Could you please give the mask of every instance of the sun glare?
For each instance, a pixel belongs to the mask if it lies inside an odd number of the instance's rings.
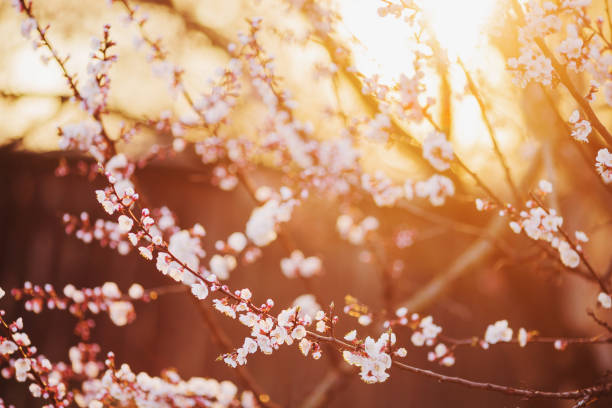
[[[340,0],[340,12],[346,34],[355,38],[363,49],[355,50],[355,66],[367,76],[378,74],[383,82],[390,81],[403,73],[410,73],[412,68],[413,34],[408,24],[401,19],[390,17],[380,18],[377,11],[384,3],[374,0]],[[418,2],[424,13],[426,19],[442,47],[453,57],[460,57],[464,60],[471,60],[481,45],[486,44],[486,31],[498,1],[494,0],[423,0]]]
[[[467,59],[473,56],[474,51],[481,45],[486,37],[486,29],[495,10],[496,4],[500,4],[498,0],[423,0],[422,6],[429,23],[441,45],[452,55]]]
[[[339,0],[340,12],[342,18],[341,31],[349,41],[353,39],[357,40],[353,50],[355,68],[367,77],[377,76],[380,83],[388,85],[397,83],[401,74],[412,76],[415,46],[413,27],[403,19],[392,16],[380,17],[377,10],[385,3],[377,0]],[[465,62],[469,69],[480,72],[490,84],[501,84],[510,81],[500,73],[504,73],[504,60],[487,39],[493,25],[493,21],[502,1],[498,0],[416,0],[423,13],[424,21],[443,49],[448,52],[449,57],[452,62],[458,57]],[[453,116],[453,137],[456,149],[462,153],[468,154],[479,149],[489,150],[487,133],[479,107],[474,98],[455,98],[452,102]],[[464,73],[456,63],[449,66],[449,80],[453,92],[461,93],[466,86]],[[423,81],[428,90],[432,90],[434,98],[438,85],[438,73],[426,69]],[[510,151],[514,149],[518,140],[511,141],[504,139],[504,147]],[[390,163],[387,157],[383,162]],[[478,162],[477,167],[484,165]]]

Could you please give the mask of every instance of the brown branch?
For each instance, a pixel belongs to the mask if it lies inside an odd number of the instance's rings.
[[[327,406],[333,393],[343,386],[346,382],[348,375],[354,371],[354,368],[344,362],[342,362],[334,369],[329,370],[321,380],[299,406],[301,408],[318,408]]]
[[[406,307],[410,312],[422,310],[429,306],[434,300],[448,289],[452,283],[469,271],[473,270],[475,266],[480,260],[489,255],[494,247],[488,238],[479,238],[444,270],[408,299],[401,303],[398,307]],[[489,225],[487,229],[488,234],[494,235],[501,232],[506,223],[501,217],[493,220]]]
[[[574,242],[564,228],[559,225],[558,229],[561,234],[565,239],[573,250],[577,253],[591,275],[599,284],[600,288],[603,292],[608,293],[608,290],[605,283],[599,275],[595,271],[586,258],[582,250],[579,250]],[[548,214],[550,214],[550,210],[532,193],[530,193],[531,198]]]
[[[182,19],[185,25],[186,29],[195,31],[204,35],[210,40],[212,45],[227,52],[227,47],[231,42],[228,38],[214,29],[201,23],[192,17],[194,14],[187,11],[178,10],[175,6],[173,1],[169,0],[137,0],[135,3],[151,5],[151,6],[163,8],[170,13],[176,15]]]
[[[587,395],[571,407],[574,408],[582,408],[586,407],[597,400],[597,398],[590,395]]]
[[[502,229],[506,224],[504,219],[499,217],[490,222],[483,237],[477,240],[468,248],[444,271],[439,274],[425,286],[400,305],[411,311],[421,310],[429,306],[434,300],[448,289],[453,282],[469,271],[473,270],[474,265],[480,260],[490,254],[494,247],[486,236],[495,236],[501,233]],[[530,176],[522,181],[522,188],[529,185],[538,173],[537,169],[540,164],[540,160],[533,160],[530,168],[527,174]]]
[[[29,353],[24,348],[15,338],[13,332],[3,317],[3,313],[0,313],[0,324],[7,332],[7,336],[14,342],[18,349],[23,359],[30,361],[32,360]],[[31,368],[29,371],[32,375],[34,377],[34,381],[42,388],[43,392],[47,393],[48,385],[46,381],[42,378],[40,374],[36,369],[35,365],[31,364]],[[59,404],[60,402],[57,397],[57,393],[53,391],[52,396],[55,403]]]
[[[598,318],[592,310],[587,310],[587,315],[593,319],[595,323],[604,328],[609,332],[612,333],[612,326],[605,321]]]
[[[530,399],[538,398],[541,399],[558,399],[575,400],[582,399],[586,396],[596,397],[597,396],[608,395],[612,393],[612,383],[607,383],[586,388],[562,392],[553,392],[513,387],[489,383],[478,382],[465,379],[460,377],[448,376],[428,370],[422,369],[398,362],[394,360],[393,365],[402,370],[411,372],[435,379],[439,381],[457,384],[470,388],[501,393],[507,395],[522,397]]]
[[[550,60],[553,67],[560,80],[587,116],[589,120],[602,138],[608,145],[612,145],[612,135],[601,122],[586,99],[581,94],[574,85],[570,78],[568,73],[564,66],[560,63],[558,61],[545,43],[544,39],[538,37],[534,39],[538,47],[546,57]],[[519,0],[513,0],[514,9],[519,17],[521,24],[524,24],[525,20],[525,16],[522,8],[518,1]]]
[[[612,382],[569,391],[555,392],[515,387],[484,382],[473,381],[461,377],[449,376],[429,370],[423,369],[400,362],[396,360],[392,360],[392,365],[401,370],[417,374],[444,382],[457,384],[469,388],[495,392],[507,395],[516,396],[531,399],[554,399],[577,400],[584,398],[586,396],[600,396],[612,394]],[[354,350],[354,346],[338,339],[333,337],[322,336],[312,332],[311,337],[323,341],[333,344],[340,350]]]
[[[67,81],[72,92],[75,98],[84,104],[84,100],[79,92],[77,86],[77,81],[75,76],[69,73],[66,67],[66,63],[70,57],[67,57],[62,60],[59,55],[59,54],[49,41],[46,35],[48,28],[43,29],[36,18],[34,17],[32,9],[33,7],[32,2],[25,3],[27,2],[24,0],[19,0],[22,8],[26,15],[35,21],[36,27],[39,37],[43,44],[49,51],[52,55],[53,59],[58,63],[63,75]],[[108,146],[110,156],[114,156],[116,153],[116,149],[114,143],[107,133],[103,125],[100,112],[97,112],[91,116],[100,123],[102,129],[101,134],[104,138]]]
[[[502,167],[503,168],[506,180],[512,191],[514,197],[517,203],[520,202],[520,195],[514,182],[509,168],[505,158],[498,144],[493,127],[488,117],[486,107],[484,101],[473,80],[471,75],[463,63],[461,59],[458,59],[458,64],[462,69],[467,80],[468,87],[476,100],[479,106],[483,120],[487,128],[489,136],[494,148],[494,150]]]
[[[585,150],[585,145],[582,143],[572,139],[572,144],[576,149],[589,169],[591,174],[593,174],[600,184],[608,193],[612,193],[612,186],[604,182],[602,178],[597,172],[591,158]],[[562,117],[556,104],[548,89],[541,85],[540,88],[544,94],[546,99],[550,106],[556,119],[561,125],[565,131],[569,134],[571,130],[567,123]],[[593,154],[590,148],[589,153]]]
[[[568,345],[586,344],[590,345],[595,344],[612,344],[612,336],[600,334],[592,337],[547,337],[535,336],[528,339],[527,344],[534,343],[549,344],[553,344],[559,340]],[[481,340],[477,337],[461,339],[456,339],[445,336],[440,336],[440,339],[447,343],[457,346],[475,346],[479,344]],[[518,339],[511,339],[510,341],[497,343],[500,344],[519,344]]]
[[[228,353],[233,351],[234,347],[229,337],[212,315],[207,307],[203,303],[198,301],[195,297],[190,296],[197,308],[202,319],[209,329],[213,340],[224,353]],[[258,383],[248,369],[243,366],[239,366],[235,369],[239,379],[244,386],[255,393],[259,402],[265,407],[272,408],[280,408],[281,406],[270,399],[270,397]]]
[[[609,34],[612,38],[612,17],[610,13],[610,9],[609,0],[604,0],[605,12],[608,25],[609,33]]]

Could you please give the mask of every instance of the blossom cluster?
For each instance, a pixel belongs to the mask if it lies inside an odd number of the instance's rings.
[[[134,320],[135,316],[133,301],[138,300],[149,301],[150,297],[138,282],[130,286],[127,295],[122,293],[115,282],[107,282],[99,287],[78,289],[72,284],[66,285],[61,292],[56,291],[53,285],[47,283],[43,286],[35,285],[26,281],[23,288],[13,288],[11,293],[15,300],[23,300],[25,310],[38,314],[47,309],[67,310],[71,314],[79,319],[76,329],[77,334],[84,338],[88,338],[90,325],[94,323],[86,319],[88,315],[96,315],[100,313],[107,313],[115,325],[123,326]]]
[[[55,366],[45,357],[39,354],[37,349],[32,343],[28,335],[24,330],[23,319],[19,318],[9,324],[4,319],[5,311],[0,309],[0,324],[5,332],[5,336],[0,336],[0,353],[3,361],[0,373],[4,379],[14,378],[18,382],[27,383],[29,392],[33,397],[45,400],[45,408],[59,408],[68,407],[72,400],[72,394],[68,389],[66,383],[62,381],[62,374],[63,366]],[[5,294],[4,290],[0,288],[0,300]]]
[[[526,204],[528,210],[524,210],[519,213],[517,219],[509,223],[511,229],[518,234],[522,231],[530,238],[534,240],[540,240],[548,242],[554,248],[558,250],[562,263],[569,268],[577,268],[581,260],[579,252],[581,248],[579,244],[575,245],[562,231],[563,218],[553,209],[545,209],[530,199]],[[584,232],[576,230],[575,237],[578,242],[587,242],[588,238]],[[539,184],[546,189],[551,188],[549,183],[545,182]],[[543,191],[546,193],[551,191]]]
[[[106,370],[101,371],[99,375],[85,381],[81,392],[75,396],[75,400],[81,407],[100,408],[113,404],[120,406],[128,406],[132,404],[138,406],[205,406],[228,407],[240,406],[247,408],[259,407],[256,397],[251,391],[240,392],[235,384],[229,381],[218,381],[210,378],[194,377],[184,381],[176,371],[169,369],[164,371],[162,377],[151,376],[144,372],[134,373],[129,365],[124,363],[120,367],[116,366],[114,354],[109,352],[105,361]]]
[[[146,16],[124,0],[111,0],[127,9],[127,20],[138,28],[137,47],[146,45],[153,72],[167,80],[174,97],[182,97],[192,111],[180,117],[170,110],[121,128],[118,138],[109,134],[102,118],[107,112],[112,64],[118,59],[108,51],[116,44],[110,39],[110,26],[104,26],[103,39],[94,39],[86,76],[82,86],[71,76],[32,15],[32,4],[14,0],[15,7],[27,17],[20,28],[27,39],[37,30],[36,47],[45,45],[60,65],[77,101],[89,118],[79,123],[63,124],[58,129],[60,150],[75,150],[92,156],[105,185],[94,192],[97,200],[111,219],[92,220],[87,213],[63,216],[65,230],[87,244],[95,240],[126,256],[132,248],[199,301],[209,300],[214,309],[250,329],[237,348],[220,357],[230,367],[244,366],[252,353],[270,354],[282,347],[296,344],[304,357],[321,358],[323,343],[341,352],[346,363],[360,368],[361,379],[369,384],[387,381],[390,369],[414,347],[426,351],[428,361],[448,368],[456,363],[455,349],[465,343],[442,335],[442,328],[429,315],[424,317],[403,307],[384,311],[375,312],[347,294],[343,312],[371,331],[381,323],[385,331],[361,339],[353,328],[341,340],[336,333],[340,317],[334,313],[334,303],[324,312],[313,294],[304,294],[276,314],[272,298],[257,306],[251,288],[232,289],[227,282],[240,265],[255,262],[280,235],[283,224],[290,222],[296,208],[315,194],[345,201],[335,226],[341,238],[356,246],[382,241],[384,218],[355,212],[351,206],[365,197],[379,208],[399,207],[404,200],[425,199],[436,208],[455,195],[453,168],[461,165],[491,197],[475,200],[478,211],[505,206],[459,159],[447,135],[430,111],[436,100],[425,91],[427,54],[417,51],[412,75],[402,75],[394,85],[384,85],[377,76],[361,77],[361,97],[371,98],[377,108],[368,117],[346,119],[340,137],[320,141],[315,137],[319,129],[312,122],[300,119],[299,106],[263,45],[262,19],[253,17],[247,21],[248,30],[227,46],[229,61],[209,83],[210,90],[193,96],[183,79],[183,69],[169,61],[161,40],[150,38],[145,31]],[[81,407],[98,408],[113,404],[120,406],[258,406],[256,396],[249,390],[240,393],[232,382],[196,377],[184,381],[175,370],[165,370],[160,377],[134,373],[127,363],[117,367],[112,352],[101,362],[99,345],[80,343],[68,350],[69,363],[54,364],[36,353],[20,319],[5,325],[9,337],[0,337],[0,350],[7,361],[1,375],[28,383],[32,396],[54,400],[54,406],[66,406],[74,400]],[[167,207],[149,208],[137,187],[137,169],[192,148],[199,161],[212,169],[210,182],[225,192],[242,185],[256,203],[244,225],[225,237],[210,239],[204,225],[180,226],[176,217]],[[525,21],[519,32],[521,55],[507,62],[519,85],[535,81],[546,86],[561,79],[541,41],[555,33],[563,38],[553,51],[568,70],[589,72],[595,78],[588,100],[601,85],[612,96],[612,82],[609,77],[610,56],[598,36],[585,36],[585,7],[591,2],[584,0],[554,2],[530,0],[525,7]],[[25,309],[39,314],[44,308],[64,310],[79,318],[76,333],[86,342],[94,320],[88,316],[107,312],[115,325],[125,326],[135,318],[133,300],[151,301],[156,295],[135,283],[125,296],[113,281],[97,287],[79,289],[68,283],[60,294],[50,284],[43,287],[26,282],[22,288],[11,290],[15,300],[25,300]],[[573,270],[585,261],[580,243],[589,241],[585,233],[576,230],[574,240],[563,231],[563,218],[553,209],[546,209],[535,195],[522,212],[507,204],[499,213],[510,218],[509,228],[534,240],[547,242],[558,251],[562,265]],[[391,144],[402,133],[418,151],[417,157],[434,172],[419,179],[397,180],[382,171],[367,171],[362,167],[360,143]],[[281,272],[288,278],[313,278],[323,272],[323,259],[290,247],[280,262]],[[538,334],[521,328],[516,334],[505,319],[488,325],[482,339],[475,336],[470,344],[486,349],[491,345],[516,341],[522,348]],[[264,106],[261,122],[248,128],[249,135],[233,135],[228,126],[246,94]],[[154,144],[143,157],[134,157],[117,142],[129,142],[143,125],[172,138],[166,146]],[[569,117],[572,139],[589,143],[592,115],[582,107]],[[283,172],[279,188],[254,183],[248,173],[263,162]],[[379,14],[405,18],[410,25],[417,20],[413,2],[389,3],[379,9]],[[314,2],[293,3],[320,19],[317,34],[328,35],[333,14]],[[612,156],[606,147],[598,151],[595,167],[606,184],[612,181]],[[396,124],[398,118],[431,128],[421,142],[411,137]],[[379,258],[387,286],[394,290],[393,272],[403,268],[403,261]],[[395,250],[409,247],[414,240],[412,229],[402,229],[394,238]],[[605,309],[611,308],[612,301],[604,286],[596,301]],[[410,341],[401,348],[394,328],[410,330]],[[552,192],[552,184],[541,181],[537,193],[542,197]],[[78,375],[81,387],[69,392],[65,386]],[[560,338],[553,345],[560,350],[570,343]]]

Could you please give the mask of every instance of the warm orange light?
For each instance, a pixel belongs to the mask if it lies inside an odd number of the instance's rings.
[[[442,47],[448,51],[451,56],[457,56],[463,59],[470,59],[479,46],[483,44],[486,37],[486,28],[499,0],[423,0],[421,6],[432,29]]]
[[[365,49],[354,49],[356,68],[367,76],[379,74],[383,82],[389,82],[403,73],[409,74],[412,69],[413,52],[415,48],[414,33],[409,25],[404,20],[389,16],[381,18],[376,11],[385,3],[371,0],[341,0],[339,4],[343,27],[350,36],[354,36]],[[480,45],[486,44],[486,29],[499,2],[495,0],[423,0],[418,3],[424,14],[427,23],[442,46],[452,58],[457,57],[468,60],[474,57]]]

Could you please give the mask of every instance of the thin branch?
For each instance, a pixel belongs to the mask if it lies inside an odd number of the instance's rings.
[[[612,38],[612,17],[610,13],[610,9],[609,0],[604,0],[605,11],[606,17],[608,24],[609,34]]]
[[[589,102],[581,94],[574,85],[569,76],[564,66],[560,63],[558,61],[545,43],[544,39],[538,37],[534,39],[537,45],[545,56],[550,60],[553,67],[560,80],[564,85],[581,108],[586,113],[587,117],[604,141],[608,144],[608,146],[612,145],[612,135],[601,122],[593,110]],[[520,20],[521,24],[524,24],[525,16],[522,8],[518,1],[519,0],[513,0],[514,8]]]
[[[473,381],[461,377],[449,376],[425,369],[423,369],[400,362],[396,360],[392,360],[392,365],[401,370],[410,372],[434,379],[443,382],[458,384],[468,388],[497,392],[502,394],[516,396],[531,399],[555,399],[578,400],[588,396],[600,396],[612,394],[612,382],[569,391],[555,392],[515,387],[484,382]],[[322,336],[312,332],[311,337],[334,344],[340,349],[354,350],[354,346],[334,337]]]
[[[410,312],[422,310],[429,306],[435,299],[443,293],[459,278],[469,271],[473,270],[475,265],[482,259],[489,255],[494,248],[489,239],[483,238],[479,238],[444,270],[417,292],[408,299],[400,304],[398,307],[406,307]],[[487,229],[488,234],[494,235],[500,232],[506,224],[502,218],[495,218],[489,225]]]
[[[505,158],[497,141],[493,127],[488,117],[486,107],[484,101],[473,80],[471,75],[463,63],[461,59],[458,59],[458,63],[465,75],[470,91],[476,100],[479,106],[483,120],[487,128],[489,136],[494,148],[496,154],[500,163],[503,168],[506,180],[512,191],[514,197],[517,203],[520,202],[520,195],[512,177],[509,167]]]
[[[612,383],[607,383],[577,390],[561,392],[552,392],[529,389],[518,388],[490,383],[478,382],[469,380],[459,377],[449,376],[434,372],[430,370],[422,369],[398,362],[394,359],[393,365],[402,370],[411,372],[435,379],[439,381],[457,384],[470,388],[501,393],[503,394],[522,397],[530,399],[538,398],[539,399],[558,399],[575,400],[582,399],[586,396],[596,396],[609,395],[612,391]]]
[[[209,327],[213,340],[225,354],[233,351],[234,347],[229,337],[212,315],[208,307],[194,297],[190,296],[197,308],[204,323]],[[269,394],[261,387],[247,368],[243,366],[239,366],[235,369],[239,378],[243,385],[255,393],[259,402],[265,407],[272,408],[280,408],[281,406],[271,400]]]
[[[587,395],[571,407],[574,408],[582,408],[586,407],[596,400],[597,398],[590,395]]]
[[[604,328],[609,332],[612,333],[612,326],[603,320],[599,319],[592,310],[587,310],[587,315],[593,319],[595,323]]]
[[[591,265],[586,258],[582,250],[579,250],[565,229],[560,226],[559,225],[558,229],[561,234],[565,239],[573,250],[577,253],[589,272],[598,283],[602,292],[609,293],[605,283],[599,275],[595,271]],[[550,214],[550,210],[541,202],[541,200],[532,193],[530,193],[531,198],[548,214]]]
[[[593,344],[612,344],[612,336],[600,334],[592,337],[544,337],[536,335],[537,336],[530,337],[526,344],[534,343],[549,344],[553,344],[558,341],[562,341],[564,343],[569,345],[584,344],[592,345]],[[476,346],[483,340],[477,337],[462,339],[456,339],[445,336],[441,336],[440,339],[447,343],[457,346]],[[513,339],[507,342],[501,342],[497,344],[520,344],[519,339]]]
[[[299,406],[301,408],[318,408],[327,406],[333,393],[343,386],[346,382],[347,378],[354,370],[354,368],[342,361],[341,363],[337,368],[329,370],[308,396],[305,398]]]
[[[401,304],[401,306],[407,307],[409,311],[414,311],[421,310],[428,306],[439,296],[447,290],[454,281],[473,269],[474,266],[477,262],[490,254],[494,247],[486,236],[497,236],[505,225],[505,221],[500,217],[490,222],[483,237],[477,240],[468,248],[446,269],[438,275],[423,288]],[[541,165],[540,160],[533,160],[530,168],[527,174],[530,176],[522,181],[522,188],[529,186],[538,173],[538,167]]]
[[[34,16],[32,10],[33,6],[31,2],[26,3],[26,0],[19,0],[22,9],[29,18],[35,21],[36,26],[36,30],[43,45],[48,49],[52,56],[59,66],[65,79],[66,79],[74,97],[84,104],[84,100],[77,87],[77,83],[76,76],[70,74],[67,69],[66,64],[69,58],[69,57],[62,59],[60,58],[59,54],[49,41],[46,35],[48,27],[43,29],[40,25],[38,21]],[[99,122],[101,126],[101,134],[107,143],[110,156],[114,156],[116,153],[116,149],[113,140],[108,135],[102,123],[100,112],[96,112],[92,115],[95,120]]]

